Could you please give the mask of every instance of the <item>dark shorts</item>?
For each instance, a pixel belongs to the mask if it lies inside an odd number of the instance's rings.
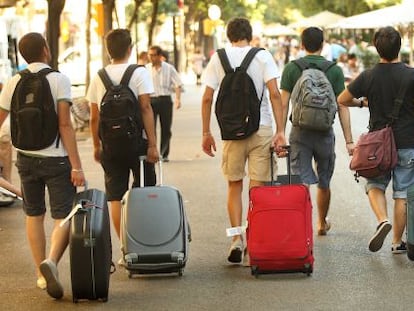
[[[129,179],[130,173],[132,173],[133,179],[132,187],[139,187],[140,183],[140,167],[139,158],[134,159],[130,159],[123,161],[111,159],[106,159],[103,154],[101,157],[101,163],[104,170],[105,188],[108,201],[120,201],[125,193],[129,188]],[[146,162],[144,162],[144,186],[152,186],[156,184],[156,177],[154,164]]]
[[[326,133],[322,132],[302,130],[297,127],[292,127],[289,140],[291,147],[292,173],[300,175],[302,180],[306,184],[316,184],[317,182],[319,188],[329,188],[335,165],[335,137],[332,129]],[[313,166],[313,160],[315,163],[315,169]]]
[[[52,219],[62,219],[66,217],[72,209],[73,201],[76,190],[71,181],[71,166],[68,157],[36,157],[28,156],[18,153],[16,165],[21,181],[21,185],[23,196],[23,208],[27,216],[39,216],[45,214],[46,210],[45,197],[45,189],[47,186],[51,213]]]

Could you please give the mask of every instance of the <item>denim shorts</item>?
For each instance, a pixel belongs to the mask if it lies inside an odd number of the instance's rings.
[[[21,181],[21,185],[23,196],[23,208],[27,216],[39,216],[46,213],[45,194],[45,189],[47,186],[51,213],[52,219],[64,219],[71,211],[76,190],[71,180],[71,166],[68,157],[38,157],[28,156],[18,152],[16,164]]]
[[[300,175],[302,182],[306,184],[318,184],[318,187],[324,189],[329,188],[334,169],[336,156],[335,153],[335,137],[332,129],[326,132],[303,130],[296,126],[292,126],[289,140],[291,147],[291,166],[292,174],[296,175]],[[315,170],[313,167],[313,160],[315,163]]]
[[[410,185],[414,184],[414,149],[397,149],[398,157],[398,163],[394,170],[386,175],[375,178],[367,179],[366,192],[373,188],[377,188],[385,191],[392,177],[393,181],[393,199],[407,199],[407,189]]]

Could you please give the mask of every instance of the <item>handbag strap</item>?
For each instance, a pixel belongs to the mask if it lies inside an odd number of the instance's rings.
[[[396,98],[394,100],[393,110],[391,116],[391,121],[389,125],[392,125],[394,121],[398,119],[399,117],[400,108],[401,108],[403,103],[406,92],[411,81],[412,70],[406,70],[406,71],[405,75],[403,75],[402,82],[398,93]]]

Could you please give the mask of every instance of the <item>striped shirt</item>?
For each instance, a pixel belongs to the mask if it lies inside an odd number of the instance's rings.
[[[147,65],[147,66],[151,74],[154,88],[154,92],[150,97],[166,96],[170,96],[172,92],[174,92],[176,88],[182,86],[182,82],[180,77],[174,66],[166,62],[161,62],[161,68],[154,68],[151,63]]]

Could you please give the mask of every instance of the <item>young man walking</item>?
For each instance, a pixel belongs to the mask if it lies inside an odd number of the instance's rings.
[[[282,121],[282,110],[281,99],[277,84],[278,70],[273,58],[268,51],[262,50],[256,54],[246,71],[253,81],[257,94],[263,94],[260,109],[260,126],[258,130],[247,138],[239,140],[223,140],[223,147],[222,170],[228,184],[227,197],[227,208],[231,227],[240,227],[242,223],[243,208],[242,203],[243,181],[246,163],[248,162],[249,187],[261,185],[270,180],[270,154],[269,150],[272,144],[280,146],[286,144],[283,132],[279,125]],[[202,82],[206,85],[202,100],[202,149],[208,155],[213,157],[216,150],[216,143],[210,128],[211,114],[214,92],[218,90],[225,73],[217,53],[214,53],[211,58],[202,76]],[[234,18],[227,24],[227,35],[231,43],[231,47],[227,47],[225,51],[233,68],[238,67],[251,48],[250,43],[252,39],[252,28],[248,20],[244,18]],[[243,259],[244,245],[242,233],[240,232],[233,236],[227,259],[231,263],[241,263]],[[277,124],[277,133],[273,137],[272,124],[272,112]],[[264,92],[267,87],[268,93]]]
[[[37,286],[42,289],[46,288],[49,295],[57,299],[63,297],[63,287],[59,281],[57,266],[68,244],[69,238],[69,222],[60,228],[61,221],[70,213],[77,186],[84,185],[85,180],[75,138],[75,132],[72,126],[70,115],[71,95],[69,78],[58,72],[52,72],[46,75],[53,99],[58,120],[58,132],[54,141],[50,146],[37,150],[28,150],[17,148],[17,160],[16,164],[20,178],[23,198],[23,208],[26,215],[26,229],[28,239],[37,270]],[[19,43],[19,51],[28,64],[28,70],[33,73],[49,67],[51,56],[46,40],[38,33],[28,33],[22,37]],[[6,84],[0,96],[0,127],[11,109],[11,105],[14,91],[21,77],[18,73]],[[44,224],[46,210],[45,197],[45,186],[48,190],[51,213],[54,223],[49,254],[46,258],[46,238]],[[24,124],[29,128],[33,124]]]
[[[152,46],[149,50],[148,54],[150,62],[147,66],[151,74],[155,92],[151,96],[151,103],[154,115],[155,128],[158,116],[159,117],[160,123],[161,138],[160,139],[160,152],[163,162],[169,162],[170,142],[172,136],[173,106],[171,95],[173,89],[175,96],[175,106],[178,110],[181,106],[181,101],[182,81],[175,67],[163,60],[163,50],[158,46]]]
[[[142,119],[144,130],[142,135],[145,139],[137,155],[131,151],[128,157],[124,158],[113,156],[107,152],[102,150],[102,144],[99,134],[100,115],[101,103],[106,91],[105,87],[103,82],[98,74],[94,76],[88,89],[86,97],[90,104],[90,126],[94,147],[94,159],[101,164],[104,170],[106,194],[110,205],[112,220],[116,233],[120,237],[121,200],[129,186],[129,177],[131,170],[134,178],[133,186],[139,186],[140,167],[139,164],[139,155],[146,155],[145,172],[145,185],[155,185],[156,179],[154,165],[158,160],[159,156],[156,146],[153,113],[150,102],[150,94],[154,91],[148,70],[144,67],[138,67],[133,73],[129,82],[129,87],[133,93],[138,98],[139,108]],[[116,29],[111,31],[107,34],[105,39],[107,51],[111,59],[111,63],[104,68],[114,85],[120,84],[123,75],[129,66],[128,62],[132,49],[132,42],[130,32],[125,29]],[[112,150],[110,145],[108,150],[112,153],[116,154],[118,150]]]
[[[316,200],[318,211],[317,231],[319,235],[326,235],[329,230],[331,225],[327,218],[329,209],[331,196],[330,183],[334,170],[335,160],[335,137],[333,127],[326,131],[320,131],[307,129],[293,125],[290,132],[289,141],[291,146],[292,174],[300,175],[302,182],[309,185],[317,183],[317,195]],[[302,59],[313,67],[321,66],[327,60],[320,55],[324,44],[324,37],[321,29],[314,27],[309,27],[303,31],[301,36],[302,46],[306,52],[306,56]],[[292,92],[302,72],[298,65],[293,62],[289,62],[285,67],[282,74],[281,85],[282,102],[284,109],[284,114],[282,128],[286,126],[289,103]],[[347,107],[339,106],[338,113],[348,153],[351,154],[354,147],[353,142],[350,121],[349,111]],[[336,65],[332,65],[326,72],[326,76],[332,86],[335,96],[337,96],[344,88],[344,77],[341,68]],[[316,164],[316,173],[313,168],[313,159]]]
[[[414,114],[413,106],[414,98],[414,69],[407,66],[398,59],[401,46],[401,36],[392,26],[379,29],[374,35],[373,42],[380,57],[380,61],[374,67],[363,72],[339,95],[338,100],[339,104],[352,107],[368,107],[370,114],[369,124],[371,132],[382,128],[390,122],[390,116],[393,110],[394,100],[398,95],[401,85],[409,80],[407,91],[403,99],[403,103],[400,109],[398,119],[393,123],[392,127],[397,148],[398,158],[398,164],[392,172],[380,177],[367,179],[366,190],[370,204],[378,222],[376,231],[369,243],[369,250],[373,252],[380,250],[387,235],[393,227],[393,234],[391,251],[395,254],[406,252],[406,244],[402,239],[406,223],[406,210],[407,188],[414,183],[414,169],[413,165],[414,157]],[[392,177],[393,181],[394,219],[392,226],[388,218],[385,191]],[[358,98],[368,99],[362,101]]]

